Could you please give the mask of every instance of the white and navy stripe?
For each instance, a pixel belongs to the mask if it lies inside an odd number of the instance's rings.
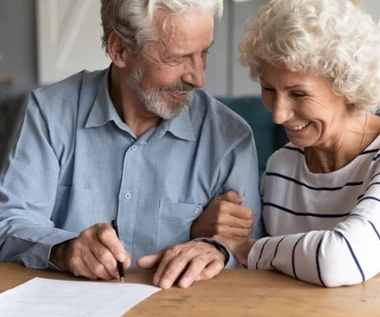
[[[263,177],[261,192],[264,224],[269,237],[257,240],[249,255],[247,267],[257,269],[275,269],[301,280],[329,287],[356,284],[367,280],[380,272],[380,136],[370,146],[348,165],[337,171],[325,174],[315,174],[308,170],[303,149],[289,144],[272,155],[268,162],[266,171]]]

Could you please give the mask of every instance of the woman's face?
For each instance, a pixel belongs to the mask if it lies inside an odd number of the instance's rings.
[[[265,107],[272,112],[272,118],[275,123],[283,125],[290,141],[294,144],[301,147],[307,147],[314,146],[324,148],[329,148],[333,147],[343,138],[349,116],[350,109],[345,98],[337,95],[333,92],[331,81],[324,77],[317,75],[307,75],[293,72],[283,68],[277,68],[267,64],[263,64],[260,74],[260,82],[262,90],[262,97]]]

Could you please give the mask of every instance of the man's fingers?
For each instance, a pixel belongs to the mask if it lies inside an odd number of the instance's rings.
[[[170,288],[180,275],[183,271],[187,265],[188,261],[187,262],[187,257],[182,254],[180,249],[177,245],[165,251],[157,269],[156,273],[154,274],[153,283],[155,285],[165,289]]]
[[[127,256],[127,257],[126,261],[122,262],[124,270],[124,271],[128,269],[129,267],[130,269],[131,263],[131,256],[129,252],[127,251],[126,250]]]
[[[244,201],[244,197],[237,194],[237,193],[233,191],[229,191],[225,193],[219,195],[214,198],[216,200],[223,200],[227,201],[231,203],[238,204],[242,203]]]
[[[170,288],[177,280],[181,275],[186,268],[187,264],[187,261],[181,260],[183,261],[177,261],[180,259],[176,259],[175,264],[171,264],[167,267],[165,271],[159,280],[157,278],[156,280],[157,286],[162,287],[160,288],[166,289]]]
[[[154,284],[162,288],[170,288],[178,279],[178,285],[183,288],[187,288],[196,280],[200,277],[204,279],[208,276],[212,277],[219,273],[224,266],[223,257],[215,247],[205,242],[193,242],[188,244],[178,245],[168,249],[165,253],[154,277]],[[201,273],[206,267],[208,268],[201,277]]]
[[[109,249],[113,256],[117,261],[123,262],[127,261],[130,257],[128,253],[125,249],[122,243],[117,236],[117,235],[114,229],[110,226],[106,224],[102,224],[104,226],[97,231],[98,238],[104,245],[107,249]]]
[[[116,263],[116,262],[113,258],[113,261],[115,261],[115,265],[112,265],[112,260],[108,260],[103,262],[97,258],[97,255],[89,252],[85,253],[82,257],[83,263],[91,270],[92,274],[96,276],[96,277],[104,280],[108,280],[112,278],[117,276]],[[112,255],[104,248],[102,249],[106,250],[104,251],[109,253],[109,257],[112,258]],[[107,262],[109,267],[105,266],[104,262]],[[103,258],[104,260],[104,256],[103,254]]]
[[[218,260],[214,260],[208,264],[201,272],[197,278],[196,280],[207,280],[211,279],[219,274],[224,268],[224,263]]]
[[[186,271],[180,279],[178,285],[182,288],[186,288],[190,286],[194,281],[202,279],[206,280],[211,278],[218,274],[224,267],[224,263],[220,260],[215,259],[211,259],[209,254],[200,254],[190,262],[186,270]]]
[[[98,279],[98,278],[83,261],[82,258],[76,257],[75,257],[71,259],[68,264],[71,272],[76,276],[82,276],[89,279],[94,280]]]
[[[163,251],[160,252],[155,254],[154,254],[141,257],[137,260],[137,264],[140,268],[147,269],[153,269],[157,267],[162,257],[163,253]]]

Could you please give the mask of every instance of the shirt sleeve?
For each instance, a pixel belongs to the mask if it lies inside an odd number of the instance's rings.
[[[261,238],[264,234],[261,212],[261,202],[259,192],[259,177],[257,153],[253,135],[251,130],[247,128],[246,133],[242,135],[232,150],[224,159],[220,164],[221,174],[226,174],[226,180],[223,185],[220,194],[231,190],[236,192],[240,195],[246,197],[242,205],[251,209],[254,213],[254,229],[251,235],[251,238]]]
[[[29,98],[23,123],[18,140],[9,156],[9,167],[2,176],[0,184],[0,261],[7,262],[17,262],[22,263],[27,267],[40,269],[47,268],[51,249],[54,245],[76,237],[76,233],[67,232],[56,228],[50,219],[54,208],[59,174],[59,161],[49,139],[49,129],[45,118],[33,94]],[[41,158],[36,161],[36,157]]]
[[[245,197],[243,205],[253,210],[254,214],[254,229],[251,235],[251,238],[261,238],[264,234],[261,212],[261,202],[259,192],[259,181],[258,162],[256,148],[253,135],[250,129],[247,129],[247,133],[244,134],[230,153],[225,158],[221,165],[221,169],[226,173],[228,170],[228,175],[220,193],[232,190]],[[231,252],[229,251],[230,257],[224,268],[245,268],[238,263]]]
[[[216,194],[221,194],[231,190],[236,192],[240,195],[245,197],[243,205],[254,211],[254,229],[251,235],[252,238],[259,238],[263,236],[263,227],[261,213],[261,202],[259,192],[259,178],[257,154],[254,140],[252,132],[248,125],[240,126],[240,132],[233,143],[231,143],[231,147],[215,168],[218,171],[219,179],[223,180],[217,190]],[[221,243],[215,240],[208,239],[225,247],[229,254],[229,259],[224,268],[245,268],[238,263],[231,252]]]
[[[327,287],[334,287],[361,283],[380,273],[380,237],[379,233],[380,227],[380,164],[378,164],[373,177],[364,194],[358,201],[352,210],[346,210],[350,214],[345,219],[330,230],[322,230],[276,237],[267,237],[258,240],[250,251],[248,258],[248,269],[258,269],[277,270],[295,278],[311,283],[317,284]]]

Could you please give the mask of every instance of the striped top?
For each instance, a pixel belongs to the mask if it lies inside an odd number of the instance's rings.
[[[248,268],[253,269],[274,269],[304,281],[329,287],[357,284],[365,281],[380,273],[380,135],[367,149],[346,166],[332,173],[320,174],[311,173],[307,167],[303,148],[296,147],[290,143],[273,154],[268,161],[261,188],[263,207],[263,220],[268,236],[257,241],[248,255]]]

